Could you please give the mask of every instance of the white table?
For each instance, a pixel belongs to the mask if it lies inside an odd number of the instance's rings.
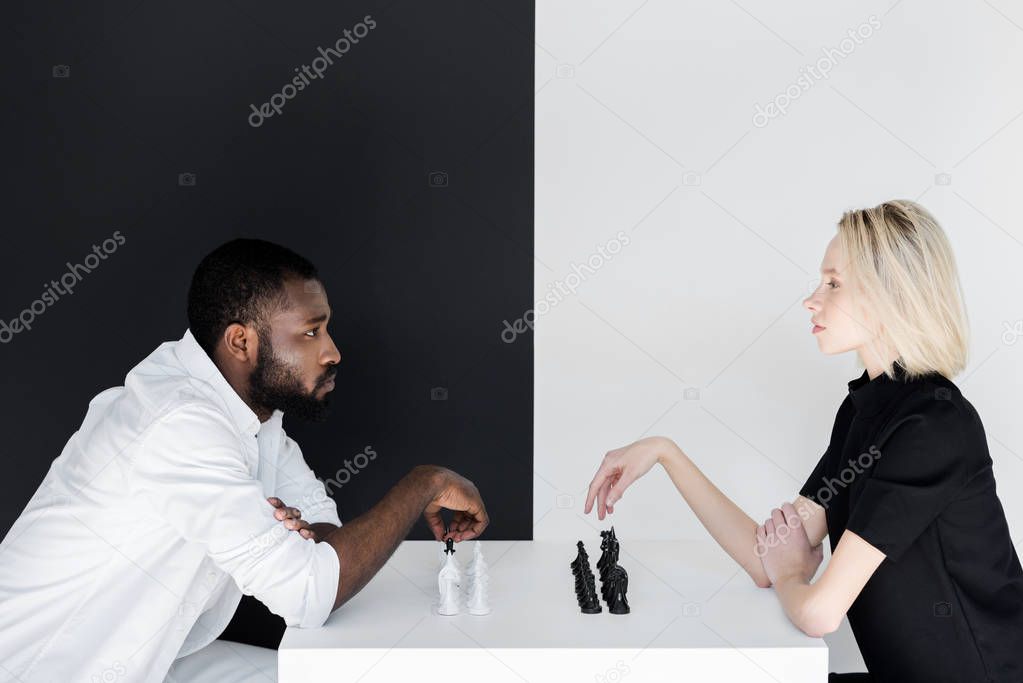
[[[483,553],[489,565],[491,615],[440,616],[435,613],[440,544],[432,541],[406,541],[374,579],[319,629],[287,629],[278,652],[279,683],[431,681],[450,683],[577,681],[604,683],[655,681],[702,681],[756,683],[826,683],[829,655],[824,640],[807,637],[789,622],[772,590],[759,588],[711,542],[633,542],[623,539],[620,564],[628,570],[630,615],[611,615],[606,608],[599,615],[583,615],[577,606],[570,564],[576,553],[575,542],[483,541]],[[599,538],[584,539],[594,574],[599,553]],[[473,556],[470,542],[456,544],[456,557],[464,567]]]

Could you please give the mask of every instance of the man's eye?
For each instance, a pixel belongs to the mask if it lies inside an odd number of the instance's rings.
[[[310,330],[305,333],[307,335],[316,336],[317,331],[318,333],[319,328],[315,328],[311,330]]]

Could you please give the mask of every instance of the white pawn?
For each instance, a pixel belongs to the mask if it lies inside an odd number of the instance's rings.
[[[438,575],[439,601],[437,610],[438,614],[449,616],[458,614],[460,610],[460,585],[462,577],[453,553],[449,553]]]
[[[474,550],[474,557],[472,563],[472,569],[469,573],[469,589],[468,609],[471,615],[485,615],[490,613],[489,600],[489,579],[487,563],[483,557],[481,544],[477,541]]]
[[[468,604],[468,610],[471,615],[483,616],[490,613],[489,598],[489,577],[484,573],[478,575],[473,579]]]
[[[480,541],[475,541],[473,551],[473,557],[468,566],[467,571],[468,578],[466,589],[471,595],[476,577],[482,574],[486,574],[488,568],[487,564],[482,555],[482,547]]]

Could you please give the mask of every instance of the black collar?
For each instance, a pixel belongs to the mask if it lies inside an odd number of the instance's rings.
[[[849,392],[850,397],[858,413],[862,415],[872,415],[879,412],[895,398],[908,383],[905,370],[897,361],[893,366],[894,380],[883,373],[871,380],[866,369],[860,377],[848,382]]]

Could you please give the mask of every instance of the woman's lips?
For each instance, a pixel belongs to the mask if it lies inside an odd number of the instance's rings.
[[[824,327],[818,325],[814,325],[812,329],[812,334],[816,334],[825,329]]]

